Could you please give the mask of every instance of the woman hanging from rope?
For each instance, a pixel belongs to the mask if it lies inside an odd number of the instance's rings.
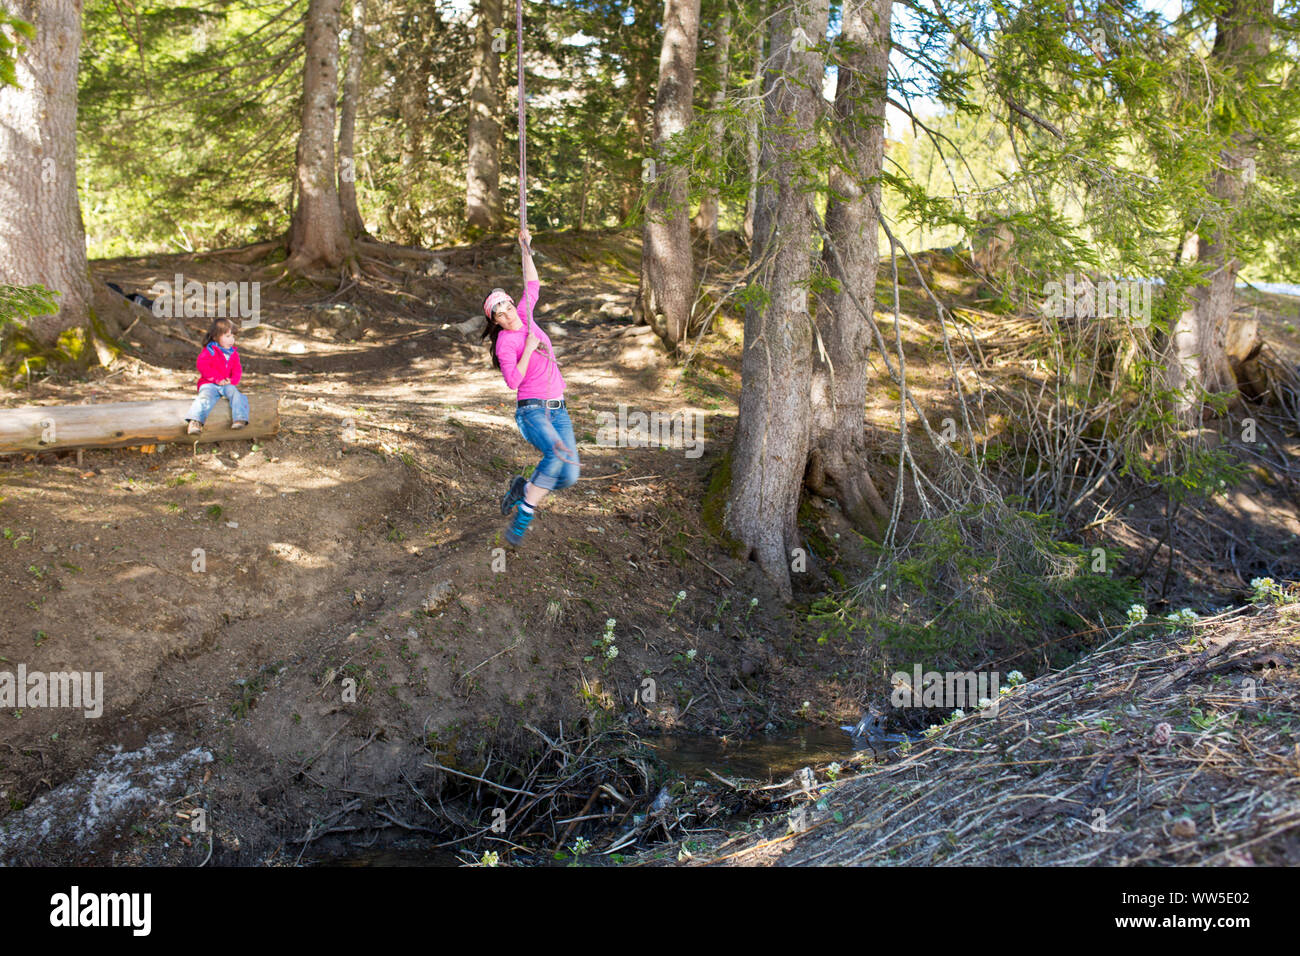
[[[548,493],[569,487],[578,480],[580,468],[575,437],[564,397],[565,385],[548,336],[532,318],[541,287],[531,253],[529,233],[525,225],[519,230],[525,290],[517,306],[504,290],[496,287],[487,297],[483,306],[488,321],[482,336],[489,340],[493,364],[500,370],[508,387],[517,391],[516,423],[523,437],[543,454],[530,479],[515,476],[500,505],[503,516],[516,511],[504,537],[513,546],[519,546],[539,504]]]

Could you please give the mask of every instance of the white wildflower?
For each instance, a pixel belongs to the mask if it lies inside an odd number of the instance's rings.
[[[1254,603],[1260,603],[1282,597],[1284,591],[1271,577],[1253,578],[1250,584],[1254,592],[1252,599]]]

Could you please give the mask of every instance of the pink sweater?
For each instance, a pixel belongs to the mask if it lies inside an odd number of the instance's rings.
[[[503,330],[499,333],[495,349],[504,379],[509,388],[516,390],[518,400],[534,398],[553,399],[563,398],[565,384],[553,355],[550,337],[533,320],[533,311],[540,293],[540,282],[529,281],[516,308],[524,327],[518,331]],[[517,366],[522,357],[530,325],[534,336],[543,344],[532,353],[526,374],[520,375]]]
[[[195,363],[200,375],[196,390],[206,384],[217,384],[228,377],[232,385],[237,385],[242,377],[242,369],[237,350],[232,349],[229,360],[215,342],[210,342],[201,351]]]

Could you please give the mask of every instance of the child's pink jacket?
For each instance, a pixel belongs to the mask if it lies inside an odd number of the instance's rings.
[[[233,348],[228,359],[216,342],[210,342],[201,351],[196,361],[196,366],[200,374],[196,390],[206,384],[217,384],[228,378],[231,384],[237,385],[242,377],[242,368],[237,350]]]

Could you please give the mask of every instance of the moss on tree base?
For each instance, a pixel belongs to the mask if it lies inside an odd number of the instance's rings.
[[[48,374],[56,370],[84,372],[96,361],[103,359],[104,355],[114,356],[121,350],[110,344],[104,344],[107,336],[98,334],[93,313],[87,323],[62,331],[53,345],[44,345],[25,329],[9,329],[0,348],[0,381],[15,389],[25,388],[33,374]]]
[[[705,528],[719,540],[725,549],[738,559],[743,558],[745,551],[744,545],[731,537],[726,528],[725,520],[731,483],[732,452],[729,446],[708,473],[706,490],[702,502],[702,518]]]

